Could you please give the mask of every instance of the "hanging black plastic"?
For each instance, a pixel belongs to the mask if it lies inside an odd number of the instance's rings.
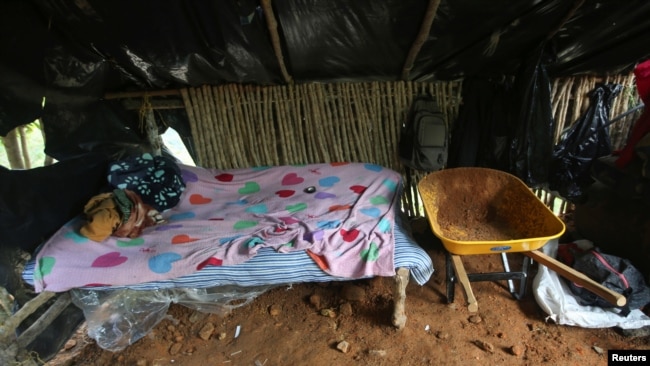
[[[611,144],[608,125],[611,106],[613,101],[623,88],[618,84],[599,84],[590,93],[590,105],[584,114],[574,123],[563,131],[559,142],[554,149],[550,170],[549,188],[558,192],[560,196],[572,202],[579,202],[583,197],[584,191],[593,181],[590,173],[592,162],[596,159],[611,153]]]
[[[110,158],[104,154],[92,152],[70,158],[47,166],[23,170],[11,170],[0,166],[0,234],[0,248],[19,248],[31,254],[41,243],[52,235],[69,220],[81,213],[86,202],[93,196],[108,188],[106,173]]]
[[[485,79],[468,78],[463,81],[462,105],[458,117],[453,124],[450,140],[447,168],[480,166],[507,171],[508,166],[510,138],[507,114],[507,107],[509,103],[509,90],[512,84],[503,80],[497,81]]]
[[[513,88],[510,92],[512,99],[512,111],[510,117],[510,130],[513,134],[511,135],[509,156],[510,162],[510,172],[518,177],[530,187],[539,187],[547,185],[549,174],[548,167],[553,151],[553,133],[555,129],[555,123],[552,112],[551,97],[551,83],[543,63],[544,47],[542,45],[523,62],[517,75]]]

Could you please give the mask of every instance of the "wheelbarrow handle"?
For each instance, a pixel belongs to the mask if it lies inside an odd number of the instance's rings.
[[[549,256],[537,250],[521,252],[526,255],[573,282],[581,286],[606,300],[610,303],[616,306],[624,306],[627,302],[626,298],[622,295],[596,282],[582,273],[550,256]]]

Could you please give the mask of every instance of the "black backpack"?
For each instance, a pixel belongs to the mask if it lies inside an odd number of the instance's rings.
[[[410,168],[422,171],[436,171],[444,168],[447,162],[447,154],[449,142],[448,127],[443,115],[433,97],[428,94],[421,94],[414,99],[400,132],[399,155],[401,163]]]
[[[626,306],[620,307],[622,316],[627,316],[631,309],[642,309],[650,303],[650,289],[646,284],[642,273],[627,260],[613,255],[602,253],[596,249],[588,250],[574,261],[573,268],[606,287],[625,296],[627,300]],[[569,281],[569,287],[577,299],[579,304],[587,306],[596,306],[604,308],[611,308],[615,306],[599,296],[588,290]]]

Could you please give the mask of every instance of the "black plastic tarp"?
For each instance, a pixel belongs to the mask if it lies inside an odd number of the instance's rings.
[[[299,0],[295,1],[274,1],[275,11],[279,21],[290,67],[290,72],[298,81],[344,81],[397,80],[401,74],[406,56],[419,30],[427,3],[426,1],[374,0],[342,1]]]
[[[501,75],[514,75],[523,59],[542,44],[548,35],[553,33],[555,28],[560,26],[564,17],[570,10],[572,2],[560,0],[546,1],[509,1],[505,0],[491,1],[487,4],[471,0],[443,1],[436,15],[430,35],[417,60],[412,75],[416,80],[454,79],[468,77],[485,77]]]
[[[66,130],[72,125],[82,129],[82,121],[93,122],[87,127],[118,122],[128,127],[132,120],[115,120],[121,113],[119,105],[98,106],[105,94],[113,92],[154,90],[231,83],[276,85],[287,83],[274,50],[273,39],[262,2],[253,0],[159,1],[47,0],[4,0],[0,4],[0,131],[2,136],[15,127],[42,117],[49,131]],[[515,75],[528,56],[545,43],[544,66],[550,77],[631,70],[637,62],[650,57],[645,34],[650,34],[650,3],[643,1],[578,1],[544,0],[509,1],[441,0],[430,30],[414,62],[407,80],[427,81],[466,78],[496,78]],[[409,52],[421,27],[428,2],[423,0],[283,0],[271,2],[279,39],[279,47],[289,76],[295,83],[384,80],[399,80]],[[73,132],[51,135],[47,140],[49,153],[62,156],[71,152],[56,149],[76,141],[54,141]],[[173,119],[186,130],[186,121],[176,114]],[[43,97],[51,108],[41,110]],[[86,136],[90,140],[102,140],[105,136]],[[111,113],[97,113],[97,109],[111,109]],[[66,115],[66,106],[74,106],[73,112]]]

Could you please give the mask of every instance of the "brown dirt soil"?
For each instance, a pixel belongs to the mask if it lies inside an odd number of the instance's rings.
[[[549,224],[548,218],[551,213],[547,210],[541,210],[543,204],[530,189],[514,176],[502,171],[487,168],[466,167],[438,171],[428,176],[420,182],[420,191],[430,214],[435,217],[439,226],[438,230],[444,238],[457,241],[494,241],[519,240],[531,238],[552,236],[558,233],[556,225]]]
[[[446,296],[444,250],[422,221],[413,224],[418,241],[432,257],[437,272],[426,285],[420,286],[411,281],[407,288],[406,313],[408,318],[405,329],[398,331],[391,325],[393,278],[387,278],[324,284],[300,284],[275,288],[257,297],[252,303],[235,309],[226,316],[199,313],[179,305],[172,305],[168,313],[174,319],[165,319],[147,335],[122,351],[115,353],[101,349],[80,329],[65,348],[48,365],[291,365],[327,366],[332,365],[467,365],[471,364],[502,365],[607,365],[607,349],[649,349],[650,336],[627,337],[614,329],[585,329],[548,323],[529,289],[524,299],[516,300],[510,295],[504,282],[473,282],[472,287],[479,303],[478,314],[468,313],[460,286],[456,286],[456,300],[448,305]],[[463,261],[468,273],[502,271],[499,255],[463,256]],[[517,269],[523,258],[520,253],[510,253],[511,268]],[[209,338],[204,340],[201,332],[208,323],[215,327]],[[343,340],[350,345],[346,353],[336,348]],[[333,309],[333,316],[323,316],[322,309]],[[235,329],[240,326],[240,335],[235,339]],[[535,265],[530,275],[535,276]]]

